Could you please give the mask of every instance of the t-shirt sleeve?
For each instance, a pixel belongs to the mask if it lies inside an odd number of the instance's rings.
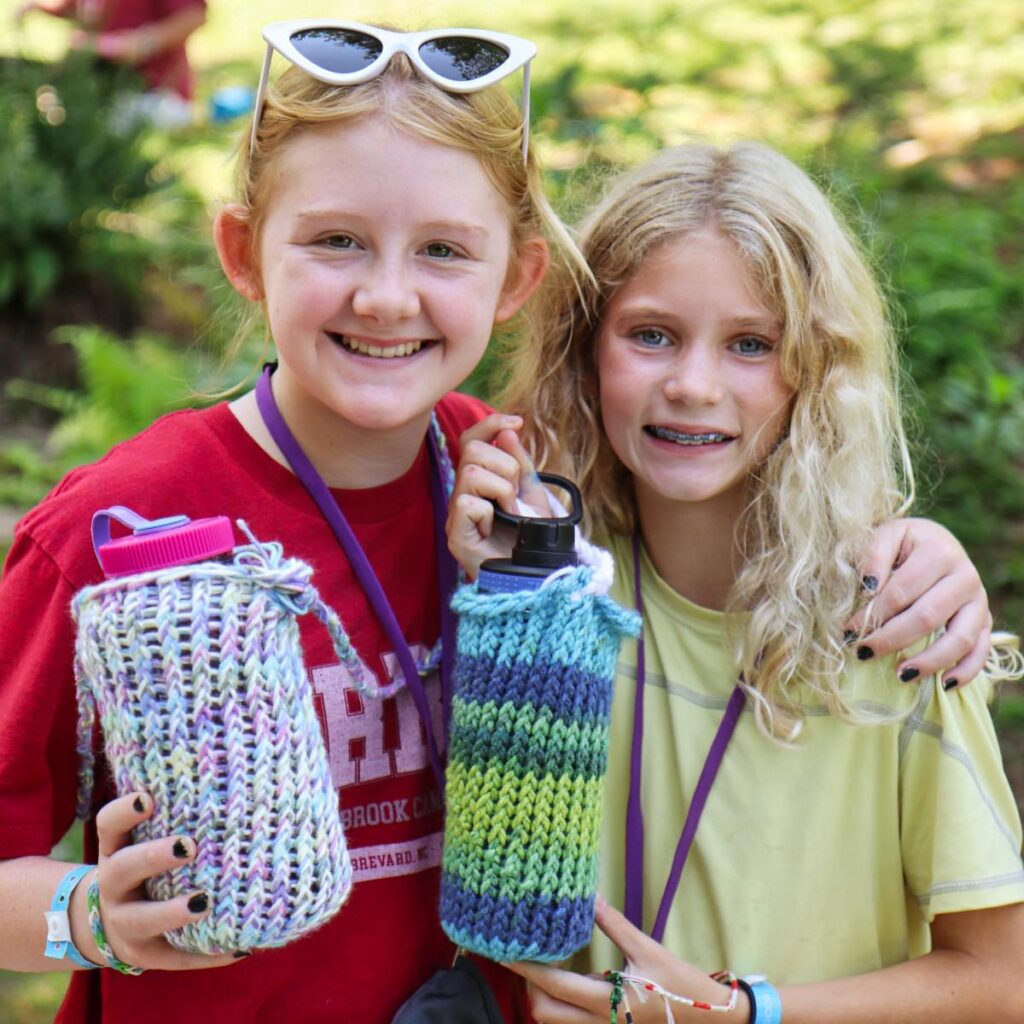
[[[459,447],[459,440],[461,433],[494,411],[491,407],[478,398],[458,392],[451,392],[443,398],[436,408],[439,423],[448,441],[453,457],[453,461],[457,462]]]
[[[74,821],[77,784],[76,726],[77,714],[73,666],[74,627],[70,612],[73,589],[47,554],[23,531],[16,536],[0,579],[0,740],[0,858],[47,854]]]
[[[1022,828],[1015,801],[1003,769],[999,746],[987,704],[990,684],[982,677],[969,686],[945,694],[932,680],[922,686],[917,702],[901,733],[901,831],[904,869],[910,893],[929,922],[938,914],[984,909],[1024,901],[1024,875],[1021,858]]]

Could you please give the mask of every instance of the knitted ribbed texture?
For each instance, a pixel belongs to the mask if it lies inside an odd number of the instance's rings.
[[[311,569],[300,561],[282,558],[279,544],[255,544],[235,549],[233,561],[212,561],[110,580],[78,593],[71,608],[77,623],[76,669],[79,697],[79,750],[82,761],[79,813],[88,813],[93,772],[92,735],[98,714],[118,794],[145,790],[153,796],[155,813],[133,831],[135,842],[171,835],[192,836],[199,847],[196,860],[147,881],[149,897],[159,900],[202,889],[209,894],[211,911],[204,919],[166,935],[178,949],[208,953],[281,946],[323,923],[339,909],[351,889],[351,868],[322,737],[303,660],[296,615],[311,611],[328,626],[341,658],[366,673],[333,612],[323,606],[310,581]]]
[[[638,633],[638,618],[603,595],[587,592],[594,570],[583,566],[549,581],[542,589],[508,594],[481,593],[475,585],[461,587],[452,603],[459,616],[446,793],[447,806],[441,891],[441,917],[444,930],[455,943],[495,960],[560,960],[588,943],[593,926],[598,841],[613,676],[621,638]]]

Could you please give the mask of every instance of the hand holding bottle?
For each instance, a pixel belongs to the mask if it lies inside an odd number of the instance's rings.
[[[495,530],[495,506],[511,514],[532,514],[539,517],[550,517],[552,513],[548,493],[537,476],[531,458],[522,445],[518,433],[523,421],[517,416],[495,413],[476,424],[463,434],[460,441],[461,455],[446,524],[449,548],[470,579],[475,579],[481,563],[487,559],[508,557],[512,550],[514,535],[510,530]]]

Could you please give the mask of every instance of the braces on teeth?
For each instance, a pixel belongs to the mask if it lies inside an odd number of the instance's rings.
[[[696,434],[686,434],[659,427],[649,427],[649,432],[660,439],[672,441],[678,444],[694,446],[725,441],[730,439],[728,435],[717,432],[711,432]]]

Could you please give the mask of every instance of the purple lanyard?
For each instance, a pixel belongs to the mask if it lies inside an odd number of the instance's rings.
[[[268,365],[257,382],[256,391],[257,404],[265,425],[295,474],[315,502],[349,560],[351,567],[392,646],[425,730],[431,765],[440,789],[444,792],[444,774],[426,694],[419,670],[380,582],[330,490],[302,449],[277,407],[270,382],[272,367]],[[447,500],[441,476],[441,460],[432,431],[428,431],[427,439],[431,462],[430,478],[441,602],[441,687],[446,726],[450,697],[452,653],[454,649],[454,616],[448,607],[457,574],[453,560],[448,552],[444,528]]]
[[[643,881],[644,831],[641,801],[642,747],[644,720],[643,696],[645,683],[644,639],[642,632],[637,642],[636,684],[630,769],[631,773],[626,819],[626,868],[624,910],[626,917],[638,928],[643,929]],[[724,715],[710,747],[688,810],[653,927],[650,934],[655,941],[662,942],[670,909],[709,794],[745,703],[745,694],[738,684],[730,696]],[[632,537],[633,550],[635,605],[637,612],[643,617],[643,606],[640,576],[640,538],[638,530]]]

